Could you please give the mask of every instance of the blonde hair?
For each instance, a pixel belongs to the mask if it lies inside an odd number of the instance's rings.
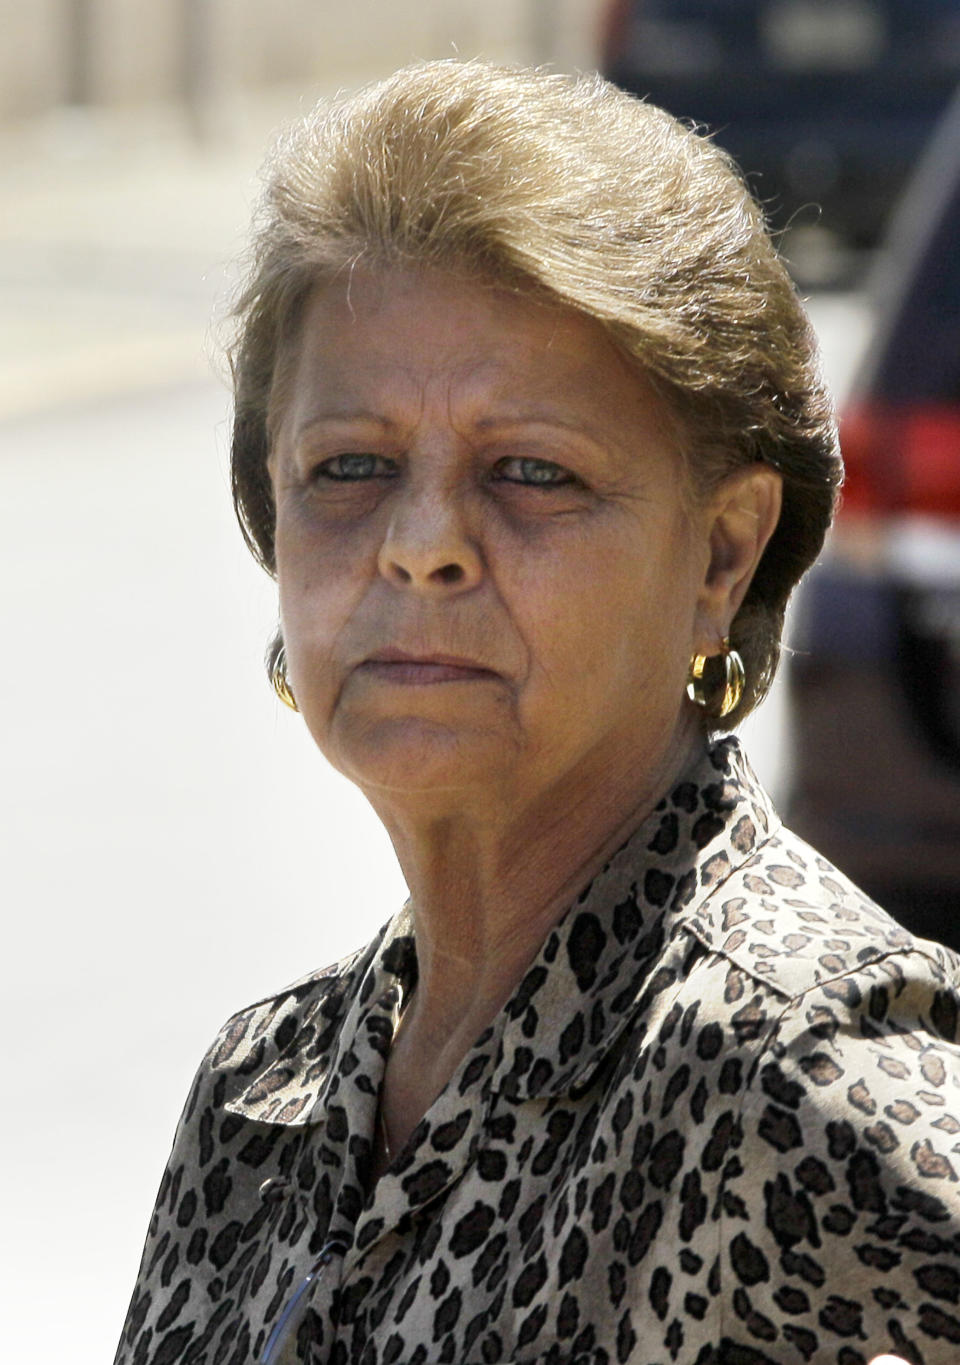
[[[784,610],[790,591],[820,551],[842,474],[832,407],[821,379],[815,337],[758,209],[726,153],[663,111],[626,94],[598,77],[572,77],[474,62],[444,61],[415,64],[362,91],[318,107],[280,142],[271,161],[246,287],[235,311],[239,331],[231,355],[235,388],[232,479],[235,504],[246,540],[262,566],[274,573],[274,508],[267,468],[272,418],[306,298],[316,283],[359,262],[448,267],[570,307],[599,321],[655,383],[685,434],[685,456],[694,490],[704,493],[736,466],[763,460],[782,473],[783,513],[732,628],[731,641],[745,659],[748,683],[733,725],[763,697],[778,662]]]

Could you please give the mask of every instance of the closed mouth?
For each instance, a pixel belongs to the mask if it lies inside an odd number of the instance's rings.
[[[379,651],[362,662],[359,669],[384,680],[399,683],[425,684],[443,682],[494,680],[501,678],[499,673],[470,658],[442,653],[414,654],[392,648]]]

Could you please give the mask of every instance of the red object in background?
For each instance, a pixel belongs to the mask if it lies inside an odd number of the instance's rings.
[[[846,470],[841,515],[911,513],[960,520],[960,405],[934,402],[908,406],[873,402],[853,406],[841,420],[840,435]]]

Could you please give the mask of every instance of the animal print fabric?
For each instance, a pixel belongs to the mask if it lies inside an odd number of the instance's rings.
[[[938,945],[913,939],[779,822],[732,737],[725,738],[670,792],[552,930],[508,1005],[472,1049],[385,1176],[366,1192],[377,1101],[399,990],[415,984],[417,955],[406,909],[366,950],[233,1016],[205,1058],[189,1096],[161,1187],[116,1363],[122,1365],[243,1365],[259,1359],[271,1327],[312,1266],[318,1269],[284,1360],[337,1365],[667,1365],[859,1365],[886,1349],[918,1365],[960,1362],[960,1064],[956,957]]]

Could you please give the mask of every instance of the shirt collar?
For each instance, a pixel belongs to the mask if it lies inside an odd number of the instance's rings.
[[[625,1026],[643,1010],[645,1000],[670,987],[677,976],[676,955],[668,952],[669,945],[698,921],[707,899],[780,823],[734,737],[728,736],[709,747],[598,874],[547,937],[539,955],[506,1008],[507,1019],[493,1085],[514,1102],[569,1093],[588,1082]]]
[[[212,1070],[224,1073],[226,1110],[263,1123],[303,1126],[322,1118],[326,1102],[340,1075],[365,1067],[373,1087],[378,1088],[390,1040],[391,1019],[396,1003],[399,983],[416,984],[416,960],[409,907],[405,907],[365,949],[318,973],[312,973],[276,996],[261,1001],[228,1021],[210,1052]]]
[[[658,804],[558,921],[497,1021],[480,1041],[495,1057],[488,1084],[512,1103],[571,1092],[587,1081],[648,994],[668,987],[670,971],[664,964],[664,947],[696,921],[710,893],[750,856],[780,823],[733,735],[709,745],[689,771]],[[378,1089],[389,1043],[390,1018],[398,989],[409,991],[417,980],[412,915],[407,905],[364,952],[302,982],[231,1021],[213,1050],[213,1063],[232,1072],[226,1109],[261,1122],[299,1124],[321,1121],[340,1072],[368,1066],[372,1088]],[[464,1061],[476,1064],[475,1047]]]

